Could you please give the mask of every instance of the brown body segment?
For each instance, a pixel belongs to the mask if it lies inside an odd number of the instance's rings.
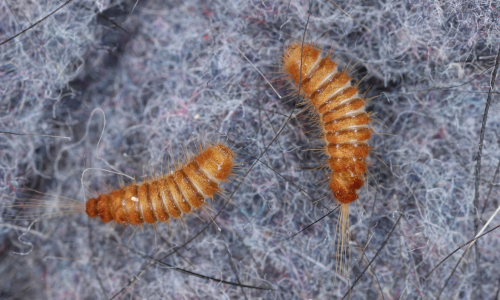
[[[329,155],[333,158],[348,158],[350,157],[365,158],[368,156],[369,150],[369,146],[366,144],[329,144],[327,147],[327,151]]]
[[[129,223],[126,210],[123,189],[119,189],[114,191],[110,194],[111,199],[110,202],[114,212],[114,221],[120,224],[125,224]]]
[[[307,79],[303,81],[302,87],[305,94],[310,94],[317,90],[329,79],[328,76],[333,76],[332,71],[336,70],[337,66],[334,62],[324,57],[320,62],[315,72]]]
[[[165,204],[162,199],[160,195],[160,191],[159,187],[158,182],[157,180],[154,180],[149,183],[149,192],[150,202],[152,203],[154,214],[155,212],[156,218],[159,222],[165,222],[169,220],[170,216],[167,209]]]
[[[329,186],[339,202],[344,203],[349,203],[357,199],[357,195],[355,191],[363,186],[364,182],[363,178],[360,176],[352,176],[352,173],[348,171],[338,172],[333,173],[331,177],[331,181]],[[356,197],[353,196],[356,195]]]
[[[174,218],[178,218],[180,217],[182,212],[181,211],[179,207],[182,205],[183,208],[187,210],[187,202],[185,205],[182,200],[183,199],[174,199],[172,192],[176,192],[175,191],[171,191],[168,186],[167,179],[168,179],[172,176],[168,176],[159,180],[159,183],[160,195],[167,209],[169,214]],[[189,209],[190,211],[190,206]]]
[[[195,158],[196,162],[199,164],[200,168],[204,170],[208,175],[220,181],[225,180],[230,174],[231,169],[233,165],[233,155],[230,149],[220,144],[210,148],[199,156]]]
[[[140,205],[139,204],[139,200],[137,190],[137,185],[132,184],[124,188],[124,199],[129,222],[132,225],[138,225],[143,223]]]
[[[97,203],[97,199],[93,198],[91,199],[89,199],[86,204],[86,211],[87,215],[91,218],[93,218],[99,215],[99,213]]]
[[[102,222],[106,223],[112,220],[114,220],[114,215],[112,212],[111,197],[108,195],[100,195],[98,198],[97,203],[99,215],[102,221]]]
[[[316,63],[318,58],[320,57],[321,51],[313,47],[304,45],[303,48],[301,44],[297,43],[290,46],[285,54],[284,61],[284,68],[291,76],[298,83],[300,79],[304,80],[308,77],[307,75],[311,72]],[[302,69],[300,64],[302,61]],[[300,75],[302,70],[302,76]]]
[[[361,128],[359,129],[348,129],[340,131],[334,132],[326,132],[326,138],[327,142],[333,144],[343,144],[347,143],[364,141],[369,139],[371,135],[369,128]]]
[[[353,126],[360,126],[369,124],[370,122],[369,116],[365,113],[361,113],[363,114],[353,115],[349,115],[339,119],[334,120],[330,122],[324,124],[325,131],[328,132],[333,132],[343,130]]]
[[[333,95],[339,91],[339,89],[346,85],[352,79],[343,71],[336,74],[331,78],[321,87],[312,93],[309,97],[314,108],[316,108],[330,100]]]
[[[337,71],[337,65],[330,59],[329,54],[321,59],[319,50],[310,44],[293,43],[287,50],[284,56],[283,67],[295,83],[300,84],[301,91],[310,102],[311,106],[319,116],[325,140],[327,144],[325,148],[326,152],[329,157],[328,162],[332,171],[330,187],[336,199],[342,203],[349,203],[357,199],[356,190],[362,187],[364,181],[363,177],[366,170],[366,158],[370,149],[366,141],[370,138],[371,132],[367,125],[371,122],[368,114],[364,111],[365,101],[357,97],[358,92],[357,88],[350,85],[351,79],[345,71]],[[299,67],[302,61],[302,69]]]
[[[196,157],[177,170],[166,175],[142,183],[138,185],[134,184],[115,190],[108,194],[100,195],[97,199],[93,198],[86,203],[86,212],[90,218],[99,216],[103,222],[114,221],[121,224],[139,225],[143,223],[168,222],[170,217],[177,218],[181,217],[183,213],[187,213],[205,204],[205,197],[211,197],[220,190],[218,185],[220,181],[226,181],[230,175],[234,164],[232,151],[221,143],[214,146],[210,145]]]
[[[346,158],[330,158],[328,159],[329,165],[332,170],[333,171],[337,172],[350,171],[354,173],[355,174],[364,174],[366,170],[366,164],[363,158],[348,157]]]
[[[352,98],[358,92],[356,88],[352,87],[348,87],[348,88],[342,90],[337,93],[334,94],[329,100],[325,102],[317,108],[318,113],[322,115],[326,113],[339,110],[341,107],[345,107],[344,100],[345,101]],[[344,104],[343,106],[338,106],[342,104]],[[350,104],[353,101],[349,101]],[[341,114],[345,116],[345,113]]]
[[[172,175],[174,176],[170,176],[165,180],[168,182],[168,186],[171,193],[171,198],[174,202],[172,203],[176,204],[176,207],[179,207],[182,212],[186,213],[190,211],[191,211],[191,206],[183,193],[182,188],[178,183],[175,177],[179,177],[179,170]],[[180,215],[180,210],[179,213]]]
[[[191,181],[201,192],[201,193],[207,197],[212,197],[217,190],[219,189],[217,185],[207,177],[207,176],[200,168],[197,162],[194,161],[189,164],[183,169],[185,173]]]
[[[365,104],[363,100],[358,98],[357,99],[351,100],[345,103],[343,103],[336,107],[336,108],[329,111],[325,112],[322,117],[323,122],[327,123],[343,117],[348,113],[352,111],[357,110],[365,106]]]
[[[189,179],[183,171],[184,167],[183,169],[179,170],[174,173],[174,178],[175,182],[182,192],[183,199],[189,203],[193,206],[198,207],[203,203],[203,198]]]
[[[141,205],[143,218],[145,222],[150,224],[152,223],[156,223],[157,221],[149,195],[149,184],[148,182],[144,182],[139,186],[138,191],[139,205]]]

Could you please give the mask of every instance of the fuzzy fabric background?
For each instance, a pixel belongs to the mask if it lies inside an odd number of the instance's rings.
[[[0,46],[0,131],[64,136],[71,138],[0,134],[0,275],[0,299],[341,299],[353,286],[349,299],[498,299],[500,272],[500,230],[485,235],[463,256],[466,246],[433,270],[450,253],[474,237],[500,205],[497,173],[500,157],[500,107],[497,92],[493,92],[484,134],[477,202],[475,198],[476,168],[481,127],[500,38],[499,1],[459,0],[429,1],[341,0],[281,1],[191,0],[74,0],[22,35]],[[338,210],[293,238],[289,237],[325,215],[333,204],[330,190],[323,183],[329,171],[315,168],[323,164],[322,147],[313,122],[296,105],[299,101],[280,72],[281,55],[288,44],[304,36],[306,41],[314,41],[326,51],[333,50],[342,66],[357,64],[352,75],[371,99],[367,109],[375,114],[374,129],[366,188],[360,189],[360,200],[351,206],[350,277],[337,277],[334,236]],[[101,170],[120,172],[142,181],[142,176],[164,168],[210,138],[224,140],[238,155],[240,178],[222,186],[232,201],[217,196],[210,204],[217,227],[204,212],[167,223],[140,229],[104,224],[83,214],[64,214],[64,197],[77,199],[79,203],[128,181],[126,177]],[[63,0],[0,1],[0,43],[32,25],[64,4]],[[13,197],[27,196],[49,205],[44,209],[17,207]],[[183,273],[179,269],[218,279],[260,288],[236,286]],[[497,215],[485,230],[490,230],[500,223]],[[45,194],[29,193],[27,187]]]

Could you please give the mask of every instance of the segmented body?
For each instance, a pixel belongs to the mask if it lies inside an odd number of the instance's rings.
[[[102,195],[97,198],[90,199],[86,204],[86,212],[91,218],[99,216],[103,222],[115,221],[120,224],[138,225],[144,223],[168,222],[170,217],[177,218],[181,217],[183,213],[187,213],[205,204],[205,199],[212,196],[220,190],[219,183],[228,179],[231,174],[231,170],[234,164],[232,151],[221,143],[214,146],[210,145],[199,155],[195,157],[182,167],[166,175],[137,184],[132,184]]]
[[[331,60],[329,56],[321,57],[321,51],[310,44],[293,43],[287,50],[284,56],[283,66],[285,70],[296,84],[300,84],[300,90],[318,115],[326,145],[326,153],[328,157],[328,164],[332,170],[331,179],[329,186],[338,201],[345,204],[355,201],[358,197],[356,191],[363,186],[366,167],[365,159],[370,149],[367,143],[371,133],[367,125],[371,122],[365,110],[365,101],[359,97],[357,88],[351,85],[351,78],[343,71],[339,71],[336,63]]]

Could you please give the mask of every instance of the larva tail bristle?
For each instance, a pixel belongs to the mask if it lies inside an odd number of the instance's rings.
[[[35,190],[27,189],[24,192],[20,193],[18,197],[2,194],[6,199],[10,198],[13,200],[12,204],[2,205],[2,208],[8,209],[1,215],[3,220],[22,220],[26,221],[43,220],[71,214],[76,214],[85,212],[85,204],[75,199],[57,196],[52,194],[40,192]],[[12,211],[8,210],[13,209]]]
[[[336,267],[336,271],[339,275],[348,279],[349,275],[348,251],[349,243],[349,204],[342,203],[340,207],[339,218],[336,229],[334,241],[336,245],[335,257],[337,261]]]

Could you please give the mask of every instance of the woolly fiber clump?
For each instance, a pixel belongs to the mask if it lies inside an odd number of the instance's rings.
[[[52,14],[64,1],[46,0],[33,2],[7,1],[0,2],[0,44],[33,25],[31,29],[0,46],[0,132],[61,136],[67,138],[0,133],[0,299],[340,299],[350,291],[350,299],[498,299],[500,272],[499,230],[480,237],[462,258],[467,245],[438,266],[445,257],[470,240],[493,218],[483,233],[499,225],[500,216],[493,216],[499,204],[500,125],[497,78],[492,91],[480,157],[478,154],[483,119],[500,40],[499,11],[496,2],[456,0],[436,1],[247,1],[73,0]],[[334,234],[339,210],[325,217],[333,203],[322,155],[323,142],[316,137],[317,127],[302,108],[280,65],[286,47],[296,41],[312,42],[333,55],[341,67],[354,67],[352,74],[374,117],[366,185],[359,191],[359,200],[351,204],[348,277],[336,274]],[[83,206],[86,201],[132,180],[140,182],[152,174],[159,174],[211,139],[224,141],[236,154],[237,176],[231,183],[221,184],[227,198],[215,196],[208,209],[156,227],[112,226],[82,214],[63,214],[67,196]],[[47,207],[18,207],[14,197],[40,201]],[[481,166],[476,190],[476,167],[480,158]],[[291,236],[321,218],[304,232]]]

